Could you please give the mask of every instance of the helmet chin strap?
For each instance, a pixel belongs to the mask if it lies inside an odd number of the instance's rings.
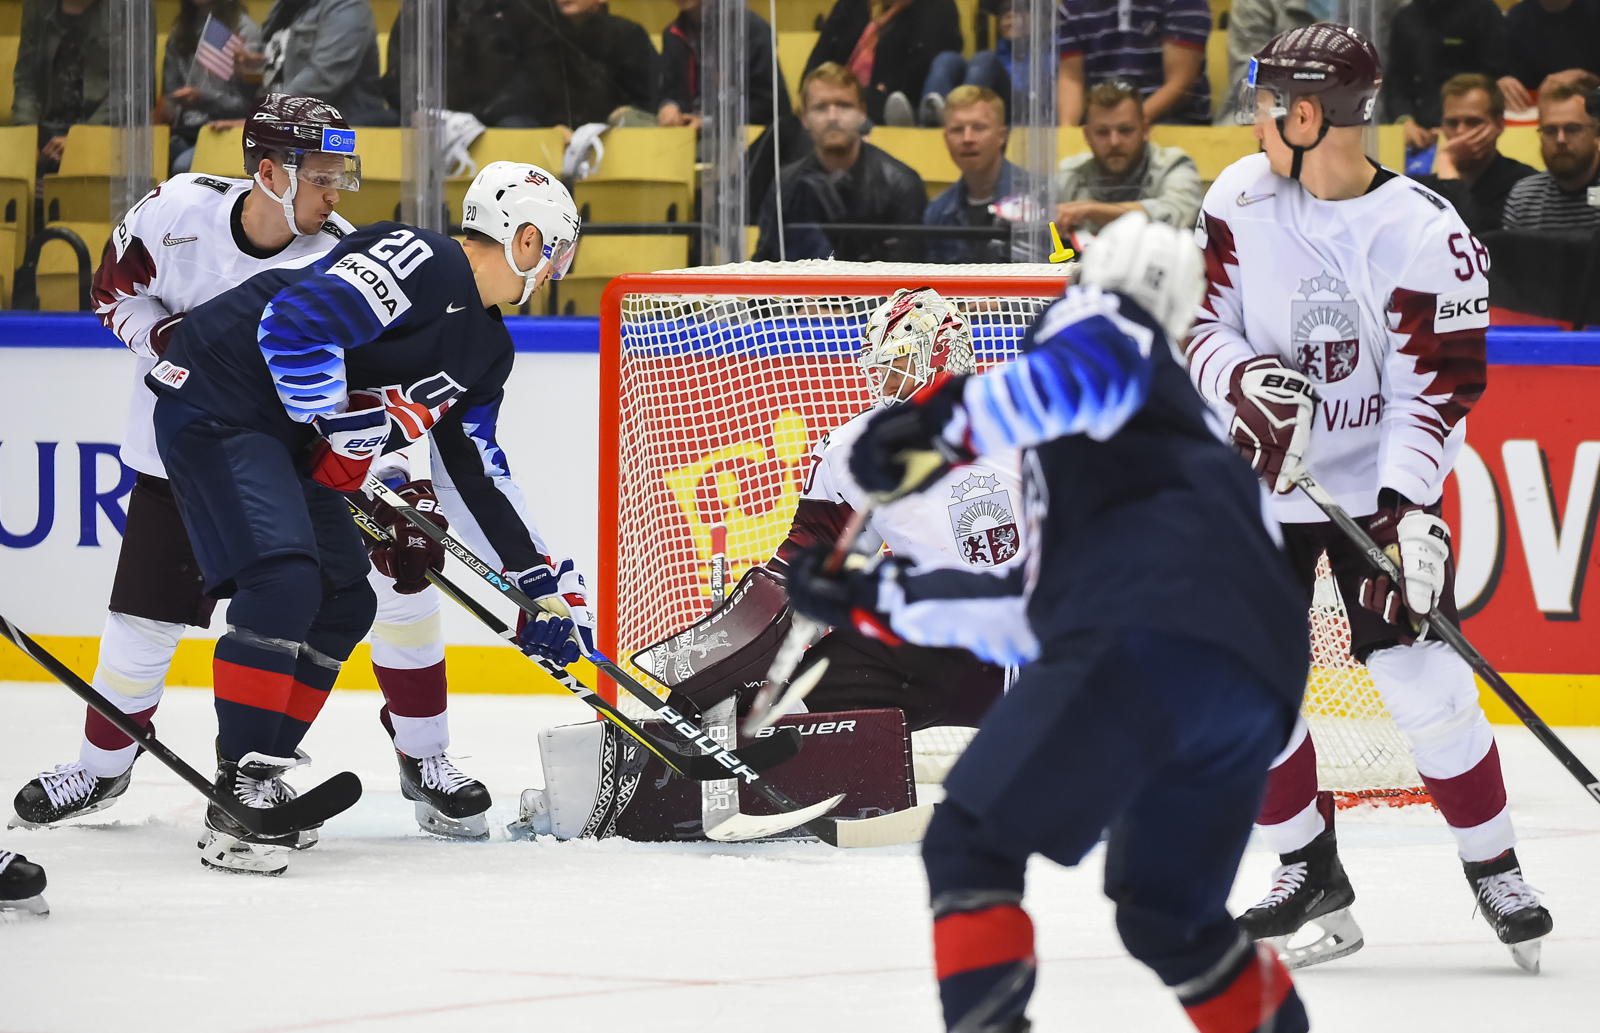
[[[515,273],[524,278],[524,291],[517,304],[519,308],[527,303],[535,290],[537,277],[544,267],[551,260],[542,256],[531,269],[525,271],[519,268],[513,256],[513,247],[515,236],[504,244],[504,248],[506,261]]]
[[[1305,146],[1294,145],[1288,141],[1284,132],[1284,117],[1274,119],[1281,141],[1293,151],[1293,157],[1289,178],[1298,182],[1301,175],[1304,155],[1309,151],[1316,148],[1324,139],[1330,127],[1324,118],[1315,141],[1311,145]]]
[[[258,170],[253,177],[257,185],[270,197],[280,204],[291,232],[296,237],[306,235],[297,226],[293,203],[297,193],[298,181],[294,165],[283,165],[290,177],[290,183],[284,195],[275,194]]]

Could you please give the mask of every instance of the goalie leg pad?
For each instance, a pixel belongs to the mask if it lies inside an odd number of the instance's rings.
[[[544,729],[539,738],[540,756],[546,786],[539,795],[531,798],[525,792],[520,825],[536,834],[546,831],[562,840],[577,838],[605,838],[616,834],[617,821],[635,797],[648,754],[643,746],[608,722],[587,722]]]

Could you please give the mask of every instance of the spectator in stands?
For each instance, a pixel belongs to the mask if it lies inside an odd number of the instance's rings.
[[[1464,73],[1481,73],[1497,79],[1506,73],[1507,45],[1504,18],[1494,0],[1414,0],[1396,13],[1391,31],[1389,64],[1385,67],[1381,97],[1387,121],[1403,123],[1408,150],[1421,151],[1435,143],[1441,116],[1441,87],[1447,80]]]
[[[529,0],[536,19],[533,103],[539,125],[575,127],[594,122],[616,125],[656,125],[656,97],[660,71],[659,56],[649,34],[640,24],[611,13],[603,0]]]
[[[352,125],[398,125],[398,112],[386,111],[380,87],[379,59],[374,18],[368,0],[275,0],[263,27],[264,53],[247,53],[241,56],[239,64],[249,74],[259,69],[266,91],[318,98],[338,108]]]
[[[1505,99],[1494,79],[1480,74],[1462,74],[1448,80],[1442,88],[1441,142],[1437,151],[1433,174],[1414,178],[1450,201],[1475,234],[1500,229],[1506,200],[1515,183],[1536,173],[1535,168],[1500,154],[1496,145],[1505,128]]]
[[[1098,84],[1087,94],[1087,120],[1083,130],[1091,152],[1062,159],[1057,176],[1057,226],[1066,234],[1081,232],[1093,234],[1128,211],[1143,210],[1151,220],[1186,229],[1196,222],[1202,198],[1201,181],[1195,161],[1177,147],[1162,147],[1150,141],[1149,122],[1142,107],[1140,91],[1130,83],[1119,80]]]
[[[208,15],[243,40],[247,51],[261,50],[261,29],[235,0],[182,0],[177,18],[168,36],[163,64],[161,93],[152,116],[152,122],[171,126],[169,171],[174,174],[190,171],[199,132],[207,123],[228,124],[242,121],[254,100],[255,84],[245,82],[237,69],[230,79],[220,78],[195,61],[195,55]]]
[[[116,0],[26,0],[14,76],[13,124],[35,124],[38,128],[38,167],[40,174],[57,170],[66,146],[68,128],[75,124],[106,125],[109,121],[109,5]]]
[[[917,117],[912,105],[922,96],[932,62],[942,52],[964,49],[956,0],[837,0],[830,12],[806,65],[807,74],[827,62],[847,67],[865,87],[866,110],[871,121],[896,126],[913,126]]]
[[[528,0],[447,0],[444,25],[445,107],[451,111],[469,112],[487,127],[520,128],[537,126],[533,78],[535,22]],[[413,0],[404,0],[387,40],[387,67],[381,85],[390,109],[401,110],[401,66]]]
[[[1534,107],[1532,92],[1540,89],[1548,78],[1574,86],[1574,75],[1583,71],[1600,75],[1600,0],[1521,0],[1505,14],[1509,48],[1508,74],[1499,81],[1509,108],[1515,112]]]
[[[1538,103],[1541,152],[1547,170],[1525,178],[1512,187],[1504,209],[1503,225],[1506,230],[1549,232],[1591,232],[1600,228],[1600,122],[1600,92],[1582,93],[1559,83],[1541,88]]]
[[[1027,172],[1003,158],[1008,136],[1003,99],[988,88],[965,84],[952,90],[944,100],[944,142],[955,165],[961,170],[961,178],[928,204],[923,215],[923,224],[937,226],[993,227],[1002,224],[989,207],[1028,189]],[[1004,240],[934,238],[925,244],[926,261],[941,263],[991,263],[1012,261],[1011,246]]]
[[[658,119],[662,126],[692,126],[698,130],[702,124],[701,35],[703,0],[674,0],[680,13],[663,34],[661,87],[658,102]],[[742,8],[745,25],[745,53],[746,123],[754,125],[767,125],[773,121],[773,51],[770,24],[746,6]],[[778,109],[780,117],[788,117],[792,112],[785,81],[780,71],[778,75]]]
[[[1008,122],[1014,81],[1025,81],[1026,53],[1022,57],[1024,64],[1019,75],[1013,75],[1013,41],[1024,38],[1026,30],[1026,3],[1019,11],[1011,0],[979,0],[979,10],[995,16],[998,39],[993,50],[978,51],[969,62],[958,49],[937,54],[930,66],[918,112],[918,122],[925,127],[946,127],[944,112],[947,95],[961,85],[977,86],[997,94],[1006,105]]]
[[[808,72],[801,87],[801,119],[815,146],[810,154],[780,170],[780,184],[784,225],[783,247],[780,251],[776,190],[769,189],[760,210],[756,260],[835,258],[850,261],[919,261],[923,252],[917,238],[884,231],[826,234],[819,229],[795,230],[794,224],[844,223],[886,225],[920,225],[927,200],[924,183],[916,171],[860,138],[867,114],[863,88],[851,70],[829,61]]]
[[[1116,78],[1133,84],[1141,95],[1146,118],[1151,122],[1210,124],[1211,118],[1210,87],[1205,71],[1205,50],[1211,27],[1211,12],[1207,0],[1149,0],[1133,5],[1130,0],[1062,0],[1058,37],[1058,105],[1062,125],[1076,126],[1084,119],[1086,85]]]

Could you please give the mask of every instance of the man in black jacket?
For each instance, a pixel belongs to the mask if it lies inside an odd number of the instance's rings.
[[[1462,73],[1481,73],[1497,79],[1505,73],[1507,67],[1505,20],[1494,0],[1415,0],[1395,13],[1382,88],[1382,101],[1387,121],[1403,122],[1408,150],[1421,150],[1435,142],[1441,115],[1440,89],[1447,80]]]
[[[661,87],[658,102],[658,116],[661,126],[701,126],[703,85],[701,60],[703,0],[675,0],[680,13],[663,34]],[[743,7],[746,108],[745,123],[755,125],[768,125],[773,121],[773,53],[770,25],[753,11]],[[778,107],[780,118],[792,115],[785,79],[778,73]]]
[[[1536,169],[1498,153],[1497,141],[1505,129],[1505,99],[1496,81],[1480,74],[1463,74],[1450,79],[1441,89],[1443,112],[1441,123],[1442,140],[1438,149],[1433,174],[1414,178],[1449,201],[1476,235],[1502,228],[1502,215],[1508,195],[1519,180],[1535,174]]]
[[[924,183],[914,170],[861,139],[866,113],[860,82],[850,71],[830,61],[807,73],[801,88],[802,121],[814,144],[813,152],[780,170],[784,226],[783,246],[780,250],[776,191],[769,189],[759,212],[760,234],[754,260],[833,258],[848,261],[921,261],[922,249],[917,238],[881,232],[862,234],[793,228],[798,224],[850,223],[863,224],[920,225],[927,198]]]
[[[536,125],[576,127],[588,123],[609,121],[628,107],[654,113],[660,58],[648,33],[637,23],[610,13],[603,0],[531,0],[535,26],[532,100]]]
[[[935,56],[944,51],[963,51],[960,16],[953,0],[836,0],[804,69],[807,75],[829,61],[848,68],[864,81],[866,110],[873,122],[886,123],[885,104],[895,92],[907,100],[900,117],[886,124],[914,125],[913,106],[921,99],[927,74]]]
[[[534,109],[538,103],[532,83],[533,56],[536,52],[535,16],[529,0],[447,0],[445,18],[445,67],[446,109],[469,112],[486,125],[512,128],[537,126]],[[382,79],[382,87],[390,109],[400,111],[400,70],[412,0],[405,0],[389,35],[387,45],[387,70]]]

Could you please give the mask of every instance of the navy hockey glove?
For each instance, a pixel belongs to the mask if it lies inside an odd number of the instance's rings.
[[[897,646],[902,642],[890,629],[887,615],[876,612],[883,571],[896,569],[893,560],[871,565],[857,553],[848,556],[842,569],[832,574],[825,573],[825,566],[832,552],[830,547],[817,545],[803,550],[792,559],[786,586],[791,605],[795,611],[827,626],[852,626],[865,635]]]
[[[555,565],[553,560],[520,572],[508,572],[508,576],[524,594],[558,617],[566,618],[571,622],[568,631],[578,655],[591,655],[595,653],[596,624],[582,575],[578,573],[572,560],[566,559]]]
[[[519,622],[518,645],[526,654],[541,656],[565,667],[577,661],[582,653],[573,637],[574,622],[569,618],[543,613],[531,618],[524,614]]]
[[[443,571],[445,548],[413,525],[385,502],[378,500],[374,507],[374,517],[387,527],[394,539],[392,543],[376,546],[371,553],[371,561],[379,573],[394,580],[396,593],[407,595],[419,593],[428,587],[428,571]],[[440,511],[431,480],[412,480],[395,490],[419,512],[426,516],[442,530],[448,530],[448,522]]]
[[[314,428],[323,440],[317,443],[311,455],[311,475],[313,479],[337,491],[348,492],[359,490],[365,481],[372,462],[380,453],[389,436],[389,416],[379,396],[363,391],[352,391],[346,412],[312,419]]]
[[[888,407],[873,416],[851,450],[849,467],[853,479],[881,505],[922,489],[957,464],[971,461],[975,457],[968,447],[951,444],[943,435],[955,416],[966,378],[939,376],[922,387],[909,400]]]

